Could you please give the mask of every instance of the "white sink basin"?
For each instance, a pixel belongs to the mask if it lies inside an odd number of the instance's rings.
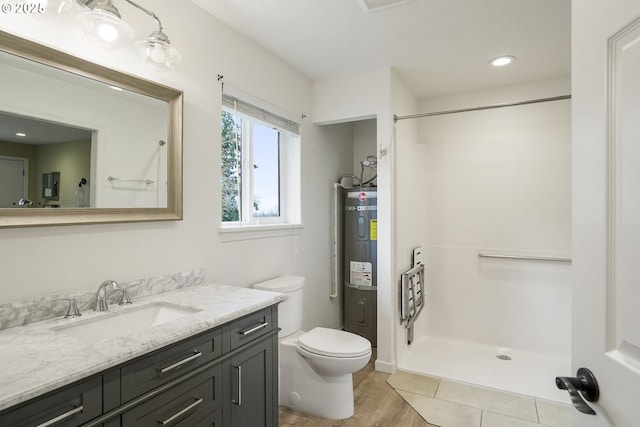
[[[126,336],[200,311],[196,308],[180,306],[168,303],[159,302],[138,307],[134,306],[115,313],[106,313],[93,319],[77,321],[71,324],[53,328],[54,330],[74,337],[89,343],[93,343]]]

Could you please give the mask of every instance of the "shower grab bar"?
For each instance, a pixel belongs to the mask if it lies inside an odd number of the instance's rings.
[[[334,299],[338,297],[339,272],[338,267],[339,258],[338,249],[338,217],[339,213],[338,206],[338,194],[339,192],[338,187],[341,185],[338,183],[334,183],[334,205],[333,232],[333,269],[332,292],[329,296],[330,299]]]
[[[107,178],[109,182],[118,181],[138,182],[146,183],[145,184],[149,185],[154,183],[155,181],[147,179],[146,180],[142,179],[134,179],[122,178],[110,176],[107,177]]]
[[[507,255],[494,254],[478,253],[478,258],[490,258],[503,259],[524,260],[539,261],[560,262],[564,262],[571,263],[573,259],[564,257],[553,257],[531,256]]]

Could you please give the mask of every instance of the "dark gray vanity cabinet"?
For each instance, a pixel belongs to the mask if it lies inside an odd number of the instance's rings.
[[[188,370],[207,364],[223,355],[223,328],[217,328],[209,332],[162,349],[128,364],[124,365],[120,370],[121,403],[125,403],[172,380],[180,377]]]
[[[41,425],[51,426],[118,427],[176,426],[187,427],[278,427],[278,378],[277,305],[258,311],[206,332],[154,351],[97,375],[0,413],[0,426],[33,427]]]
[[[274,343],[268,339],[238,353],[229,360],[231,383],[230,391],[231,395],[229,417],[231,427],[262,426],[278,426],[277,395],[277,377],[274,382],[274,376],[273,364],[277,362],[277,354],[274,354]]]
[[[49,393],[26,405],[20,405],[15,409],[0,416],[0,426],[23,427],[45,426],[66,427],[78,426],[93,419],[102,413],[102,378],[98,376],[74,384],[68,387]]]
[[[230,404],[228,426],[235,427],[258,426],[272,427],[278,425],[278,346],[277,337],[269,339],[261,339],[261,337],[268,336],[277,324],[277,309],[256,312],[233,323],[230,331],[231,347],[234,353],[226,363],[230,381],[230,399],[226,399]],[[246,346],[249,342],[256,342],[252,345]]]
[[[221,422],[223,401],[222,384],[222,364],[218,364],[204,371],[199,375],[187,381],[181,383],[123,413],[121,417],[122,427],[137,427],[178,426],[194,426],[202,422],[206,425],[215,425],[215,422],[207,424],[207,422],[215,420],[216,416]]]

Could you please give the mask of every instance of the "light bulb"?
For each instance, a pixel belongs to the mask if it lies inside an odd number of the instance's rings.
[[[166,56],[163,48],[160,43],[154,43],[149,53],[149,57],[153,62],[158,63],[164,63]]]
[[[118,31],[113,25],[105,23],[99,24],[98,33],[99,37],[108,42],[114,42],[118,37]]]

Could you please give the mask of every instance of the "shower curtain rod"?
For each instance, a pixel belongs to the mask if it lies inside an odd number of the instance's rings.
[[[435,116],[458,113],[474,111],[478,111],[492,109],[532,104],[569,99],[571,99],[571,95],[563,95],[559,96],[529,100],[510,103],[497,104],[485,106],[474,107],[461,109],[441,111],[435,112],[401,116],[394,115],[394,124],[401,120],[419,118]]]

